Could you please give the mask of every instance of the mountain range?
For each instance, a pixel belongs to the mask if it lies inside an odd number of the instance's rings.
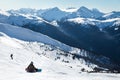
[[[118,66],[120,66],[120,58],[119,60],[120,52],[120,11],[113,11],[109,13],[105,13],[100,11],[97,9],[89,9],[83,6],[78,9],[72,10],[74,9],[70,8],[66,10],[62,10],[56,7],[55,8],[43,9],[39,9],[39,10],[27,8],[23,8],[16,10],[12,10],[4,11],[0,10],[0,23],[1,23],[0,27],[6,25],[4,26],[10,26],[8,25],[14,26],[18,26],[20,27],[29,29],[38,33],[37,35],[43,35],[47,36],[41,41],[40,37],[36,36],[33,32],[29,33],[29,34],[25,31],[21,32],[11,27],[9,28],[7,27],[6,29],[8,28],[8,30],[6,31],[2,30],[6,27],[1,28],[0,30],[5,34],[11,37],[16,38],[21,40],[36,41],[42,42],[46,44],[48,44],[59,47],[61,51],[62,50],[67,51],[71,50],[71,47],[69,46],[75,47],[78,49],[80,49],[88,52],[92,54],[92,53],[98,56],[99,55],[104,56],[110,59],[111,63],[113,63],[112,62]],[[110,68],[112,66],[107,66],[105,65],[104,67]],[[17,34],[22,33],[19,35],[23,35],[23,37],[21,37]],[[95,64],[98,62],[96,61],[91,62]],[[34,34],[35,36],[31,35],[33,36],[29,35],[30,34]],[[53,40],[49,41],[51,37],[52,39]],[[27,38],[26,36],[31,36]],[[99,65],[100,67],[100,63],[96,65]],[[107,62],[103,63],[106,64],[106,63]],[[10,29],[10,33],[9,31]],[[12,32],[12,36],[11,34]],[[45,38],[45,42],[44,40]]]

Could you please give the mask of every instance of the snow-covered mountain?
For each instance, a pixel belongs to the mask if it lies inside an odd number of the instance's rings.
[[[118,11],[113,11],[111,12],[106,14],[102,16],[102,19],[111,19],[116,18],[120,18],[120,12]]]
[[[22,8],[18,10],[11,10],[7,11],[8,13],[15,14],[20,14],[29,15],[33,15],[41,17],[48,21],[50,21],[59,20],[68,15],[68,12],[63,11],[56,7],[52,8],[46,9],[41,9],[39,10],[26,8]]]
[[[87,8],[82,6],[83,7],[81,7],[78,9],[69,9],[71,8],[64,10],[66,9],[62,10],[57,7],[52,8],[48,9],[41,9],[39,10],[26,8],[22,8],[18,10],[11,10],[7,11],[8,13],[15,14],[22,14],[29,15],[27,14],[32,15],[33,15],[41,17],[45,19],[46,20],[50,21],[59,20],[63,18],[67,18],[65,17],[70,18],[82,17],[85,18],[96,18],[100,17],[104,15],[105,14],[96,9],[93,9],[91,10]]]
[[[0,55],[1,59],[0,57],[1,70],[0,75],[1,75],[0,79],[2,80],[6,80],[8,79],[10,80],[23,79],[23,80],[28,78],[29,80],[38,79],[44,79],[48,78],[53,80],[56,79],[55,76],[59,76],[58,79],[66,79],[66,74],[71,80],[75,80],[69,76],[73,76],[77,78],[75,79],[78,80],[82,69],[84,68],[86,72],[87,71],[94,71],[92,70],[96,67],[100,67],[102,66],[98,66],[103,64],[103,70],[105,66],[106,68],[106,69],[113,66],[110,61],[109,58],[107,58],[103,56],[98,56],[94,54],[88,52],[82,49],[79,49],[71,47],[57,41],[39,33],[34,32],[30,30],[7,24],[0,23],[0,50],[1,48]],[[36,67],[42,69],[42,72],[39,73],[39,72],[34,75],[34,76],[25,72],[25,69],[32,60],[34,62]],[[13,60],[11,60],[10,55],[11,54],[13,54]],[[112,77],[110,78],[106,76],[105,79],[112,79]],[[118,76],[116,79],[120,80],[119,79],[119,75],[116,76]],[[99,74],[102,76],[104,76],[104,74]],[[89,73],[86,73],[82,75],[85,75]],[[84,80],[87,77],[83,77]],[[106,64],[103,63],[106,62]],[[93,74],[89,75],[92,76],[92,75]],[[31,75],[31,77],[27,77],[30,76]],[[18,76],[20,77],[15,77]]]
[[[78,12],[76,12],[79,17],[90,18],[96,18],[102,16],[103,14],[104,13],[100,12],[96,9],[91,10],[83,6],[81,7],[76,11]]]
[[[67,16],[69,14],[67,12],[63,11],[62,12],[59,8],[55,7],[56,8],[52,8],[46,11],[40,15],[41,17],[48,21],[60,20],[61,19]]]
[[[66,19],[81,18],[86,18],[90,21],[89,22],[95,23],[94,24],[101,28],[101,26],[105,27],[113,24],[116,23],[116,19],[115,18],[119,19],[117,21],[119,20],[120,12],[115,12],[115,11],[108,13],[105,14],[105,13],[98,11],[100,10],[95,9],[91,9],[91,10],[83,6],[81,7],[77,10],[75,12],[75,9],[72,13],[72,11],[66,11],[69,9],[62,11],[64,10],[61,10],[58,8],[57,7],[48,9],[39,9],[39,10],[27,8],[22,8],[18,10],[12,10],[6,11],[6,12],[1,10],[0,12],[1,16],[0,22],[9,22],[11,25],[11,23],[14,24],[15,22],[16,26],[18,24],[19,26],[24,26],[22,25],[27,24],[35,21],[39,18],[43,18],[41,19],[52,22],[53,21],[60,21],[62,18],[62,20]],[[23,23],[20,25],[18,23],[18,22]],[[86,25],[86,23],[88,22],[84,21]]]
[[[119,16],[119,11],[117,12],[114,11],[110,13],[103,13],[96,9],[89,9],[85,7],[81,7],[78,9],[74,9],[62,10],[56,7],[55,8],[45,9],[41,9],[37,10],[35,9],[23,8],[18,10],[0,11],[0,21],[1,23],[5,23],[13,25],[30,29],[37,32],[41,33],[50,37],[63,43],[74,47],[86,49],[86,50],[95,52],[96,54],[98,53],[106,56],[112,58],[110,54],[113,56],[114,56],[115,62],[118,61],[119,63],[119,59],[115,57],[118,56],[119,50],[119,36],[118,38],[119,32],[120,19]],[[113,35],[112,35],[111,30],[115,30],[113,32],[117,34]],[[116,52],[115,55],[112,54],[114,53],[112,52]],[[109,30],[107,29],[105,28],[109,28]],[[104,20],[103,18],[104,16]]]
[[[75,18],[79,17],[86,18],[98,18],[104,15],[105,14],[96,9],[93,9],[91,10],[83,6],[81,7],[76,11],[70,14],[69,14],[67,18]]]

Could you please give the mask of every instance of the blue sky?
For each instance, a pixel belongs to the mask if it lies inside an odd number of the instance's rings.
[[[104,12],[116,11],[120,11],[120,0],[0,0],[0,9],[6,10],[11,9],[27,8],[34,8],[38,9],[43,8],[41,9],[46,8],[56,7],[63,8],[74,7],[79,8],[81,6],[85,6],[91,9],[92,8],[96,8]]]

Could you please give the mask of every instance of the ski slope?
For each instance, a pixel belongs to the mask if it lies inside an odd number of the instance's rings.
[[[37,50],[36,48],[38,47],[34,46],[34,48],[30,46],[31,44],[32,46],[37,43],[31,42],[33,43],[30,43],[17,40],[1,36],[0,35],[0,50],[1,48],[0,55],[0,65],[1,63],[0,70],[0,80],[33,80],[57,80],[76,80],[119,80],[120,78],[120,74],[96,73],[91,73],[82,72],[76,68],[72,62],[71,64],[73,68],[70,68],[68,64],[57,61],[55,61],[47,57],[42,54],[41,55],[35,54]],[[25,70],[25,69],[31,61],[33,61],[36,67],[43,70],[41,71],[43,72],[31,73],[27,73]],[[6,39],[11,43],[4,43],[1,40],[6,40]],[[13,54],[13,60],[10,59],[10,54]],[[15,45],[13,47],[13,44],[17,44]],[[36,49],[35,51],[33,50]],[[40,51],[39,53],[41,53]]]
[[[29,30],[12,26],[10,25],[4,24],[0,24],[0,64],[0,80],[120,80],[120,74],[97,73],[93,73],[81,72],[81,69],[84,68],[87,70],[91,70],[91,67],[89,67],[86,65],[84,60],[77,60],[72,60],[71,56],[73,55],[69,54],[68,54],[69,56],[68,57],[64,56],[65,53],[66,55],[66,52],[62,51],[59,48],[49,45],[43,43],[45,42],[39,41],[36,40],[41,40],[40,38],[31,36],[31,35],[29,37],[28,33],[34,35],[35,34],[37,34]],[[37,67],[38,69],[42,69],[42,72],[32,73],[27,73],[25,70],[25,69],[31,61],[33,61],[36,68]],[[13,54],[13,61],[10,57],[10,54]],[[62,61],[63,59],[67,61],[69,61],[69,63],[66,63]],[[46,36],[42,37],[39,33],[38,35],[42,38],[43,38]],[[79,51],[76,49],[72,52],[77,51],[75,52]],[[60,57],[60,59],[56,59],[56,57]],[[26,34],[22,34],[22,33],[26,32]],[[34,40],[30,40],[33,38],[34,38]],[[60,55],[61,52],[63,55]],[[18,33],[20,33],[21,30],[21,34]],[[60,46],[58,45],[57,45],[58,47]],[[94,63],[93,66],[95,66]],[[23,38],[25,39],[20,39]],[[30,33],[28,32],[30,31]],[[80,62],[82,61],[82,63]]]

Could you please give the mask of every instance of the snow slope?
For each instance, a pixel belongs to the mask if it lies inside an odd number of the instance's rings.
[[[35,54],[36,52],[35,51],[38,51],[34,49],[39,49],[36,45],[38,45],[39,44],[34,43],[28,43],[22,42],[15,39],[12,39],[8,37],[2,33],[0,33],[1,34],[0,41],[0,46],[1,50],[0,54],[1,60],[0,58],[0,63],[2,66],[0,68],[1,69],[0,76],[1,74],[0,80],[14,80],[18,79],[16,80],[24,79],[22,80],[30,79],[28,80],[39,79],[45,79],[49,77],[49,80],[52,78],[53,79],[55,79],[55,76],[59,76],[59,75],[63,76],[67,74],[67,72],[70,73],[75,72],[72,70],[66,69],[69,68],[64,65],[59,63],[57,63],[54,61],[50,59],[45,56],[36,54]],[[41,68],[42,68],[42,72],[40,73],[36,73],[30,74],[25,72],[25,69],[30,62],[31,60],[35,63],[36,67]],[[12,53],[14,55],[14,59],[12,61],[9,56]],[[5,42],[4,44],[3,40],[7,40],[11,43],[7,43]],[[10,45],[16,44],[17,41],[17,45],[12,46]],[[32,49],[30,45],[32,45],[32,44],[33,44],[34,48],[33,46]],[[39,53],[42,54],[40,53],[44,52],[39,50]],[[61,71],[64,70],[64,72]],[[34,50],[35,50],[34,52],[33,50]],[[40,45],[39,46],[40,48]]]
[[[57,48],[53,46],[47,45],[43,43],[41,43],[41,41],[43,37],[46,44],[47,40],[47,39],[54,45],[51,41],[55,41],[46,36],[33,32],[29,30],[20,28],[15,26],[13,26],[6,24],[2,24],[1,22],[0,27],[0,50],[1,48],[0,55],[0,71],[0,80],[41,80],[64,80],[80,80],[78,79],[85,80],[118,80],[120,79],[120,75],[119,74],[115,74],[97,73],[92,73],[92,74],[84,72],[81,73],[81,69],[84,68],[87,70],[91,70],[91,67],[87,67],[89,66],[85,65],[87,63],[82,59],[78,60],[78,59],[73,60],[71,54],[68,54],[68,56],[63,56],[67,53],[63,51],[62,51]],[[32,60],[38,69],[42,69],[42,72],[32,73],[27,73],[25,70],[25,69]],[[13,54],[13,60],[10,59],[10,54]],[[75,50],[70,52],[78,51],[79,54],[79,50]],[[69,61],[69,63],[64,62],[66,61]],[[92,64],[92,66],[96,66],[94,65]],[[86,53],[81,53],[84,54]],[[58,44],[57,46],[59,46]],[[37,41],[39,42],[36,42]]]
[[[48,44],[52,44],[50,45],[56,46],[63,50],[68,51],[72,50],[72,48],[66,45],[51,38],[49,38],[49,37],[42,34],[31,31],[31,30],[18,27],[7,24],[0,23],[0,32],[2,32],[8,35],[8,36],[22,40],[29,41],[35,41],[42,42]]]

